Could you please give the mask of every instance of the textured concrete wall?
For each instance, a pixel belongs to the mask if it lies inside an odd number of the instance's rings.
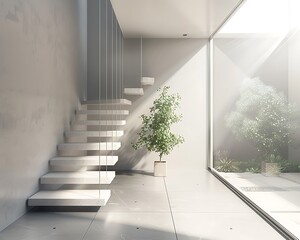
[[[165,85],[170,86],[170,93],[179,93],[181,97],[181,108],[177,111],[183,115],[183,121],[173,126],[174,132],[182,135],[185,139],[185,143],[175,148],[173,152],[169,155],[164,157],[168,162],[168,171],[170,175],[180,175],[180,173],[195,171],[206,168],[207,127],[206,117],[207,119],[207,92],[206,90],[208,61],[207,60],[207,39],[143,39],[143,76],[155,77],[155,84],[145,90],[145,95],[134,102],[131,111],[126,128],[126,135],[123,139],[123,146],[121,150],[119,162],[117,164],[117,169],[130,169],[148,171],[153,171],[153,161],[160,160],[157,153],[149,153],[143,150],[136,151],[132,149],[131,144],[137,137],[136,133],[141,123],[139,116],[144,113],[148,113],[149,109],[157,95],[157,89]],[[124,72],[131,72],[139,74],[141,67],[125,63],[128,62],[134,62],[141,57],[137,54],[127,54],[124,58],[124,67],[129,68],[124,70]],[[139,87],[139,82],[132,78],[126,78],[124,81],[124,86]],[[131,48],[136,42],[136,48],[140,50],[140,42],[135,39],[126,39],[127,43],[124,44],[124,52],[127,45]]]
[[[79,102],[80,88],[84,68],[81,56],[85,51],[82,47],[82,41],[84,37],[79,29],[80,23],[84,17],[85,5],[82,1],[68,0],[0,0],[0,147],[0,231],[26,212],[26,199],[37,191],[39,187],[39,177],[48,171],[48,160],[56,154],[56,145],[63,140],[63,132],[69,125],[70,118]]]

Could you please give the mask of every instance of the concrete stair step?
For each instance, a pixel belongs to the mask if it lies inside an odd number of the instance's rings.
[[[69,150],[80,151],[99,150],[106,150],[108,151],[113,150],[117,150],[121,147],[121,143],[119,142],[101,142],[99,143],[63,143],[58,145],[58,150],[60,151]]]
[[[74,120],[73,122],[72,120],[72,125],[78,125],[95,126],[122,126],[126,125],[126,120]]]
[[[115,177],[115,172],[113,171],[79,171],[77,172],[51,172],[41,177],[40,182],[42,184],[94,184],[110,184],[113,180]]]
[[[124,135],[124,131],[120,130],[115,130],[117,131],[69,131],[65,133],[65,136],[68,137],[120,137]]]
[[[124,93],[125,95],[134,96],[142,96],[144,95],[144,91],[143,88],[124,88]]]
[[[127,110],[77,110],[76,113],[78,115],[114,115],[112,116],[121,115],[129,115],[129,111]]]
[[[54,191],[40,191],[32,196],[28,200],[28,206],[105,206],[111,195],[111,190],[56,190]]]
[[[142,77],[141,81],[141,85],[144,86],[150,86],[154,84],[155,79],[152,77]]]
[[[82,103],[82,105],[96,105],[100,106],[111,105],[129,105],[129,106],[133,103],[129,100],[125,99],[109,99],[107,100],[101,100],[87,101]]]
[[[53,166],[70,166],[74,167],[81,166],[114,166],[118,160],[118,156],[79,156],[77,157],[56,157],[50,160],[50,165]]]

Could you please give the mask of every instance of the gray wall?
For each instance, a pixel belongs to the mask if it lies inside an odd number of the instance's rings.
[[[123,146],[119,155],[120,160],[117,164],[117,169],[131,169],[150,172],[153,172],[153,161],[159,158],[156,153],[148,153],[144,150],[134,151],[131,146],[131,142],[136,141],[136,133],[139,129],[141,122],[139,116],[144,113],[148,113],[149,109],[157,95],[157,89],[165,85],[169,85],[171,93],[179,93],[182,97],[180,110],[178,112],[183,114],[183,121],[173,126],[173,130],[185,137],[185,143],[175,148],[173,152],[168,156],[163,157],[168,161],[168,174],[180,176],[181,173],[185,173],[202,169],[206,169],[206,117],[207,103],[206,99],[207,63],[207,40],[203,39],[143,39],[143,76],[155,77],[155,84],[147,89],[144,96],[134,101],[125,131],[126,135],[122,140]],[[124,72],[131,72],[138,75],[140,74],[140,65],[127,64],[133,62],[138,62],[139,56],[140,42],[138,39],[126,39],[124,45],[124,52],[128,52],[125,46],[129,46],[135,53],[124,55]],[[125,78],[124,73],[124,86],[136,87],[140,87],[140,82],[130,77]]]
[[[140,87],[141,83],[141,65],[142,61],[141,50],[141,39],[135,39],[124,39],[124,61],[123,65],[124,65],[123,73],[124,83],[124,87],[129,87],[127,88],[136,87]]]
[[[108,99],[117,98],[121,98],[122,72],[122,44],[123,38],[121,30],[111,4],[110,0],[89,0],[87,7],[88,11],[87,26],[87,100]]]
[[[84,75],[84,52],[84,33],[78,28],[84,25],[86,1],[62,0],[46,0],[42,1],[34,0],[0,0],[0,134],[0,231],[26,212],[26,199],[39,190],[39,177],[48,171],[48,160],[56,154],[57,143],[62,142],[64,130],[69,127],[70,118],[79,102],[80,88],[83,83],[79,81]]]

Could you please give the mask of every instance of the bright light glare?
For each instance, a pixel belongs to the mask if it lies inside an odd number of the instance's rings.
[[[286,33],[289,29],[290,22],[289,17],[289,0],[247,0],[236,13],[224,26],[219,33]],[[294,1],[299,3],[299,0],[291,0]]]
[[[291,18],[290,25],[291,29],[300,29],[300,0],[290,0],[290,5],[291,13],[290,20]]]

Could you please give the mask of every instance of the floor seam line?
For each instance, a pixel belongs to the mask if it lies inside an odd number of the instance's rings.
[[[82,240],[84,240],[85,237],[90,229],[92,224],[96,218],[96,217],[98,213],[99,212],[97,212],[92,220],[89,225],[87,229],[82,238]]]
[[[165,181],[165,177],[163,177],[164,184],[166,192],[168,202],[171,216],[174,230],[176,238],[176,240],[179,240],[178,237],[176,228],[173,214],[170,202],[169,194],[168,193],[167,186]]]

